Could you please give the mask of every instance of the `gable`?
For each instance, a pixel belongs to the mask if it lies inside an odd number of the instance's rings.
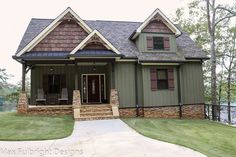
[[[74,21],[88,33],[90,33],[92,30],[70,7],[69,7],[63,12],[54,20],[41,32],[34,38],[18,53],[15,55],[18,57],[25,53],[26,52],[28,52],[35,48],[35,46],[39,44],[42,40],[44,40],[46,36],[50,34],[54,29],[65,21],[70,22]],[[49,48],[50,47],[54,47],[50,49],[56,48],[54,44],[53,46],[51,42],[50,45],[47,45],[47,42],[43,41],[39,46],[38,49],[42,49],[45,46]],[[69,31],[66,33],[64,32],[60,33],[59,31],[59,35],[54,31],[55,34],[59,36],[64,34],[74,34],[72,32],[68,33]],[[70,47],[71,50],[73,46],[71,44],[68,49],[68,51]],[[63,28],[63,30],[68,30],[67,28]],[[62,49],[62,46],[59,48]],[[53,43],[56,44],[58,43]],[[61,37],[57,37],[59,38]]]
[[[81,41],[85,39],[88,34],[75,20],[69,20],[65,17],[61,23],[53,30],[41,41],[30,51],[72,51]]]
[[[77,51],[85,49],[101,49],[110,50],[118,54],[120,54],[120,52],[105,38],[96,30],[95,30],[89,34],[76,48],[72,50],[70,54],[74,55]]]
[[[166,33],[166,32],[175,34],[177,36],[181,35],[181,31],[163,14],[159,9],[156,9],[139,27],[134,31],[130,37],[130,39],[135,39],[140,33],[144,31],[148,32],[153,31],[161,31],[162,33]]]
[[[147,33],[173,33],[174,35],[174,32],[168,28],[169,27],[165,24],[168,23],[162,18],[161,18],[159,14],[157,15],[152,19],[150,21],[147,25],[142,31],[142,32]]]

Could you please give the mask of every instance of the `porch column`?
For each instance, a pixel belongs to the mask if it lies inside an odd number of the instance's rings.
[[[77,67],[77,62],[75,62],[75,70],[74,68],[75,76],[75,90],[78,90],[78,74],[77,70],[78,66]]]
[[[22,65],[22,92],[25,92],[25,84],[26,70],[26,66],[24,62]]]
[[[111,63],[111,88],[114,89],[115,89],[115,64],[113,60]]]

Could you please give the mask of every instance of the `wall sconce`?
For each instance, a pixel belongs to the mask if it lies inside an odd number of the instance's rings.
[[[54,70],[54,68],[52,67],[50,67],[50,72],[53,72]]]
[[[93,61],[93,66],[92,70],[95,71],[96,71],[95,61],[94,63]]]

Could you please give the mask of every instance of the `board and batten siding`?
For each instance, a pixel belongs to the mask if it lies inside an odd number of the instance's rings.
[[[174,90],[168,90],[170,89],[162,90],[153,91],[151,90],[150,73],[150,69],[151,67],[160,68],[169,68],[169,65],[168,67],[164,66],[142,66],[143,84],[143,98],[144,106],[163,106],[174,105],[178,105],[178,95],[177,76],[177,72],[176,67],[172,67],[174,68],[174,83],[175,87]]]
[[[166,34],[150,33],[141,33],[137,39],[135,40],[137,41],[135,41],[138,48],[140,52],[176,52],[177,50],[176,40],[175,35],[170,34]],[[147,42],[146,40],[147,36],[158,37],[169,37],[170,47],[171,48],[167,51],[168,50],[148,50],[147,47]]]
[[[137,74],[137,88],[138,92],[137,90],[138,98],[138,104],[139,106],[143,106],[143,84],[142,69],[142,65],[138,65]]]
[[[182,65],[181,65],[180,69],[181,77],[181,82],[182,100],[183,104],[191,104],[204,103],[204,92],[203,75],[202,64],[200,63],[187,63]]]
[[[35,104],[37,102],[35,102],[37,94],[37,89],[42,88],[43,88],[43,75],[48,74],[65,74],[66,76],[66,84],[68,91],[69,103],[72,103],[72,99],[73,91],[75,87],[75,83],[74,66],[53,66],[54,71],[50,72],[50,66],[35,66],[31,71],[31,104]]]
[[[42,88],[43,88],[43,75],[48,74],[65,74],[66,76],[66,86],[68,90],[69,103],[72,104],[73,92],[73,91],[75,88],[75,74],[77,71],[78,77],[78,88],[81,92],[82,90],[81,84],[82,74],[105,74],[106,80],[106,97],[109,101],[109,97],[110,91],[109,92],[110,86],[110,77],[109,73],[110,73],[108,64],[103,66],[97,65],[96,67],[96,71],[93,71],[93,65],[91,66],[76,66],[78,67],[72,66],[63,66],[65,65],[59,66],[52,66],[54,71],[50,72],[50,68],[51,66],[37,66],[32,69],[31,72],[31,104],[35,104],[37,102],[35,102],[37,94],[37,89]]]
[[[131,63],[121,62],[115,64],[115,87],[118,91],[118,92],[120,107],[135,107],[135,63]]]

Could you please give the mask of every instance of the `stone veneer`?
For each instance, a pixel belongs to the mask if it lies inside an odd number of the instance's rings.
[[[203,119],[205,118],[204,105],[205,104],[201,104],[197,105],[184,105],[182,108],[182,116],[183,118],[194,119]]]
[[[148,108],[144,108],[144,117],[162,118],[177,118],[181,117],[179,115],[179,107],[174,106],[172,107],[164,107]]]
[[[138,114],[137,111],[137,109],[135,108],[120,108],[119,111],[121,117],[137,117],[137,113],[140,117],[143,117],[144,116],[144,112],[143,108],[139,108],[138,110]]]
[[[73,93],[73,106],[72,104],[73,108],[74,113],[73,111],[74,115],[73,113],[74,116],[74,119],[76,119],[80,118],[80,114],[81,104],[81,100],[80,91],[78,90],[74,90]]]
[[[37,107],[28,108],[27,113],[29,115],[72,115],[73,109],[72,111],[72,107],[58,107],[60,106],[52,107],[41,107],[37,106]]]
[[[143,117],[154,118],[180,118],[180,110],[179,106],[159,106],[161,107],[155,106],[157,107],[153,107],[139,108],[139,116]],[[182,108],[182,118],[191,119],[204,119],[204,104],[189,104],[187,105],[183,105]],[[136,112],[136,108],[120,108],[119,110],[121,118],[122,117],[135,117],[137,116]]]
[[[118,109],[119,105],[119,102],[118,93],[117,89],[111,89],[110,98],[110,104],[112,107],[113,116],[115,117],[119,117],[119,107]]]
[[[28,106],[28,101],[27,94],[24,92],[23,92],[19,94],[19,99],[17,107],[17,113],[22,114],[27,114]]]

